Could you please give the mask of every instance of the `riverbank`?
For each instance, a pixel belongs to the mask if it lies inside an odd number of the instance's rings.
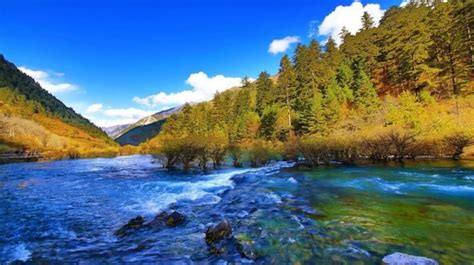
[[[33,152],[32,153],[26,152],[14,152],[12,153],[1,153],[0,156],[0,164],[12,163],[23,162],[36,162],[41,160],[42,158],[41,154]]]
[[[458,160],[452,160],[450,156],[440,157],[419,157],[415,159],[408,159],[400,161],[392,157],[386,160],[379,161],[368,158],[360,158],[349,163],[346,161],[321,161],[316,165],[304,160],[300,160],[295,163],[295,168],[313,168],[318,166],[333,165],[398,165],[418,163],[433,163],[446,161],[447,162],[456,161],[460,163],[464,161],[474,161],[474,152],[473,148],[469,148],[468,155],[464,155]],[[136,155],[146,155],[137,153],[129,152],[122,154],[107,153],[107,155],[95,155],[82,157],[78,155],[73,157],[67,156],[57,156],[54,158],[48,158],[37,152],[25,152],[18,150],[7,153],[0,153],[0,164],[6,164],[32,162],[49,162],[65,160],[90,159],[103,158],[125,157]],[[237,168],[248,167],[252,167],[251,161],[245,161],[234,167]],[[229,158],[224,160],[220,167],[232,166],[233,164],[232,159]],[[156,155],[151,155],[155,158],[154,163],[159,163],[163,162],[161,158]],[[206,168],[210,171],[213,167],[213,163],[208,163]],[[192,171],[199,170],[199,166],[195,166]],[[163,168],[166,165],[161,164]]]

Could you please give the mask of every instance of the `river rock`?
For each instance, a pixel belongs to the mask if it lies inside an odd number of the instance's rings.
[[[186,219],[186,217],[182,214],[176,211],[175,211],[170,214],[166,213],[168,212],[163,211],[155,216],[155,217],[152,221],[147,224],[146,223],[146,227],[154,229],[161,229],[167,227],[175,227],[185,223]]]
[[[322,216],[322,213],[318,211],[313,209],[313,208],[306,206],[302,206],[298,208],[300,209],[298,210],[300,210],[304,213],[309,215],[318,216]]]
[[[143,227],[144,219],[142,216],[137,216],[137,217],[130,219],[129,222],[114,233],[117,236],[123,236],[127,235],[128,231],[131,230],[135,230],[139,229]]]
[[[232,230],[230,222],[226,220],[223,220],[216,225],[208,228],[205,234],[206,243],[209,245],[216,243],[217,243],[223,239],[228,238],[230,238],[232,234]]]
[[[238,234],[240,235],[235,236],[235,238],[237,249],[241,255],[241,256],[252,260],[256,260],[260,255],[258,253],[255,248],[255,243],[248,235],[242,234]]]
[[[414,256],[402,253],[397,252],[392,254],[391,254],[384,257],[382,261],[382,264],[387,265],[439,265],[439,263],[435,260],[424,257],[418,256]]]
[[[154,219],[146,225],[147,227],[155,229],[159,229],[164,227],[168,216],[167,212],[165,212],[163,211],[156,215]]]
[[[166,219],[166,225],[169,227],[175,227],[182,224],[186,221],[186,217],[182,214],[176,211],[175,211],[169,215]]]

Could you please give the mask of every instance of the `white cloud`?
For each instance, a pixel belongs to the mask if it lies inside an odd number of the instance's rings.
[[[95,113],[100,111],[103,107],[103,106],[104,105],[96,103],[98,104],[93,104],[89,106],[86,110],[87,113]]]
[[[103,111],[103,114],[109,117],[115,118],[134,119],[135,121],[144,117],[151,115],[155,113],[154,111],[147,111],[139,109],[133,108],[119,108],[117,109],[107,109]]]
[[[318,31],[317,30],[317,26],[319,25],[319,21],[315,20],[313,20],[309,22],[309,27],[308,38],[315,38],[313,37],[317,36]]]
[[[152,115],[158,111],[146,111],[141,109],[133,108],[106,108],[101,104],[91,104],[86,110],[85,116],[95,124],[101,127],[107,127],[117,125],[129,124],[137,122],[140,119]]]
[[[269,46],[268,52],[274,54],[276,54],[284,52],[289,48],[291,44],[295,43],[300,42],[300,38],[297,36],[288,36],[282,39],[276,39],[271,42]]]
[[[18,69],[31,77],[37,81],[42,87],[48,91],[53,94],[58,93],[72,91],[76,89],[76,88],[77,87],[72,84],[68,83],[58,82],[50,78],[50,76],[47,71],[38,70],[34,70],[24,67],[18,67]],[[56,72],[54,75],[59,77],[65,74],[60,73],[59,75]]]
[[[401,4],[400,3],[400,7],[404,7],[408,4],[410,0],[403,0]]]
[[[26,74],[35,79],[43,79],[48,77],[48,73],[45,72],[40,70],[32,70],[25,67],[18,67],[19,70]]]
[[[133,101],[139,104],[145,105],[150,107],[160,105],[174,105],[183,104],[189,102],[199,102],[209,100],[213,97],[216,92],[221,92],[230,88],[238,86],[241,84],[242,79],[237,77],[226,77],[222,75],[217,75],[210,78],[205,72],[198,72],[190,75],[185,82],[193,88],[179,92],[171,93],[160,92],[156,94],[142,98],[134,96]]]
[[[350,33],[354,34],[358,32],[362,27],[361,17],[366,10],[372,17],[377,26],[385,11],[386,10],[382,10],[379,4],[367,4],[364,6],[361,2],[355,1],[349,6],[337,6],[335,10],[325,17],[323,21],[319,26],[318,31],[320,36],[324,36],[328,37],[331,36],[335,40],[337,44],[341,44],[341,39],[339,35],[344,26]]]
[[[109,127],[119,125],[131,124],[136,122],[138,120],[136,119],[129,118],[127,119],[96,119],[89,117],[87,118],[91,120],[92,120],[94,124],[100,127]]]

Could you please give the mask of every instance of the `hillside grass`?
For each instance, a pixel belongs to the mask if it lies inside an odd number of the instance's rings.
[[[119,149],[117,144],[107,137],[92,135],[83,129],[73,126],[50,114],[43,109],[41,105],[34,101],[28,100],[23,96],[8,88],[0,88],[0,141],[3,147],[3,152],[13,149],[39,150],[46,159],[73,158],[84,157],[107,156],[118,154]]]

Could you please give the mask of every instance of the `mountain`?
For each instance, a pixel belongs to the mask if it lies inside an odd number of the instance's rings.
[[[115,137],[115,141],[121,145],[138,145],[150,139],[159,134],[161,127],[165,122],[168,117],[175,113],[180,112],[183,106],[176,107],[161,111],[149,116],[145,117],[141,119],[135,123],[130,125],[121,132]]]
[[[34,150],[39,151],[45,156],[57,157],[68,156],[72,157],[85,156],[92,156],[96,153],[112,152],[113,148],[117,149],[117,145],[108,137],[106,133],[59,100],[39,85],[34,79],[22,72],[12,63],[8,61],[0,53],[0,152],[11,150]]]
[[[126,124],[122,125],[118,125],[107,127],[102,127],[102,129],[107,135],[113,139],[114,139],[122,133],[122,131],[129,127],[132,124]]]

